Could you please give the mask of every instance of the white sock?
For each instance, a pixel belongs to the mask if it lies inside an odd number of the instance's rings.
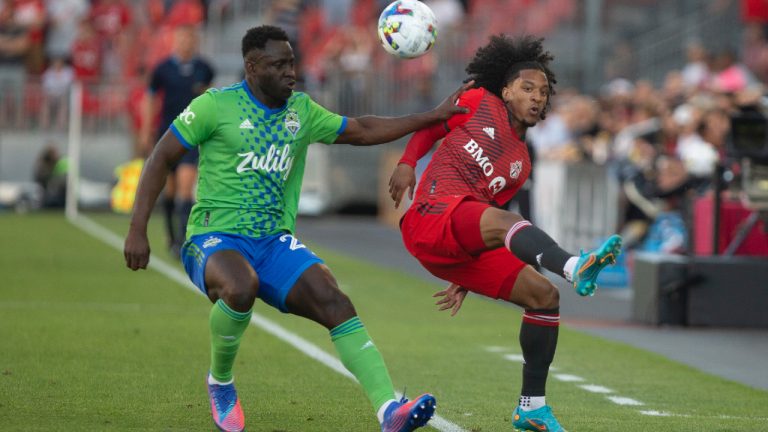
[[[565,277],[568,282],[572,282],[574,273],[576,269],[576,265],[580,257],[573,256],[567,260],[564,266],[563,271]]]
[[[546,405],[545,400],[545,396],[522,396],[521,394],[519,402],[520,409],[524,411],[530,411],[538,409]]]
[[[217,380],[210,374],[208,376],[208,384],[213,385],[227,385],[233,383],[234,379],[234,378],[227,382],[221,382]]]
[[[380,424],[383,423],[384,417],[384,413],[391,403],[396,402],[396,400],[395,399],[391,399],[387,401],[378,409],[377,413],[377,417]]]

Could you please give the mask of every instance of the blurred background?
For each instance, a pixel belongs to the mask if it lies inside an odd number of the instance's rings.
[[[192,25],[200,32],[200,53],[216,69],[215,87],[242,80],[241,37],[248,28],[265,23],[281,26],[290,34],[297,57],[301,89],[331,110],[350,116],[367,114],[394,115],[429,110],[462,83],[466,63],[492,33],[531,33],[545,38],[545,46],[554,54],[557,92],[549,118],[529,131],[527,139],[536,161],[531,181],[511,205],[571,250],[592,247],[612,232],[621,232],[630,251],[618,265],[603,274],[602,287],[623,287],[647,284],[655,290],[645,303],[636,299],[635,318],[647,322],[692,323],[691,310],[679,293],[696,280],[686,273],[697,257],[717,258],[746,278],[767,265],[768,143],[764,118],[766,80],[768,76],[768,0],[425,0],[439,19],[438,43],[429,54],[414,60],[397,60],[380,48],[375,30],[379,13],[389,1],[373,0],[0,0],[0,209],[22,212],[64,207],[68,187],[78,209],[126,211],[114,207],[114,189],[132,162],[147,156],[138,134],[146,120],[140,115],[151,70],[173,52],[175,27]],[[311,146],[299,213],[314,216],[354,213],[374,217],[379,223],[395,228],[399,216],[386,196],[386,184],[406,140],[365,150],[342,146]],[[766,325],[768,317],[747,312],[745,321],[710,324]],[[667,285],[658,280],[665,263],[680,269]],[[636,266],[652,266],[639,278],[632,272]],[[762,301],[768,294],[763,290],[745,294]]]

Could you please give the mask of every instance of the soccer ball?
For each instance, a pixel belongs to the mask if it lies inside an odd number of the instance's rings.
[[[379,38],[385,50],[389,53],[402,58],[415,58],[421,56],[431,49],[437,38],[437,21],[433,12],[428,6],[418,0],[396,0],[387,6],[380,15],[378,23],[378,32]]]

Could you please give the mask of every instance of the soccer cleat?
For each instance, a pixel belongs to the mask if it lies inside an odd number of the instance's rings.
[[[382,432],[409,432],[426,425],[433,415],[436,407],[436,399],[430,394],[424,394],[410,402],[404,397],[398,402],[391,403],[386,409],[381,427]]]
[[[550,407],[546,405],[533,411],[522,411],[519,406],[515,408],[512,418],[512,425],[519,431],[557,432],[567,432],[559,423],[553,414]]]
[[[593,296],[597,287],[596,280],[598,275],[603,268],[609,264],[615,264],[616,258],[621,252],[622,238],[617,235],[611,235],[597,250],[587,253],[582,253],[577,262],[573,278],[573,285],[577,293],[582,296]]]
[[[226,432],[240,432],[245,430],[243,411],[233,383],[224,385],[208,384],[208,390],[211,406],[211,410],[214,423],[219,430]]]

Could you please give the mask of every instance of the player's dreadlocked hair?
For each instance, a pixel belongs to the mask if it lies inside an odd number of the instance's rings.
[[[491,36],[489,43],[477,50],[474,57],[466,68],[466,72],[478,87],[482,87],[501,98],[503,87],[509,82],[517,78],[521,70],[528,69],[539,69],[546,74],[549,84],[550,96],[555,94],[554,85],[556,81],[554,73],[548,67],[549,62],[553,60],[553,56],[542,47],[543,39],[527,35],[513,38],[504,34]],[[543,119],[550,105],[549,99],[542,114]]]
[[[285,41],[289,41],[288,36],[282,28],[269,25],[264,25],[252,28],[247,31],[242,40],[242,54],[244,58],[252,49],[263,49],[269,40]]]

